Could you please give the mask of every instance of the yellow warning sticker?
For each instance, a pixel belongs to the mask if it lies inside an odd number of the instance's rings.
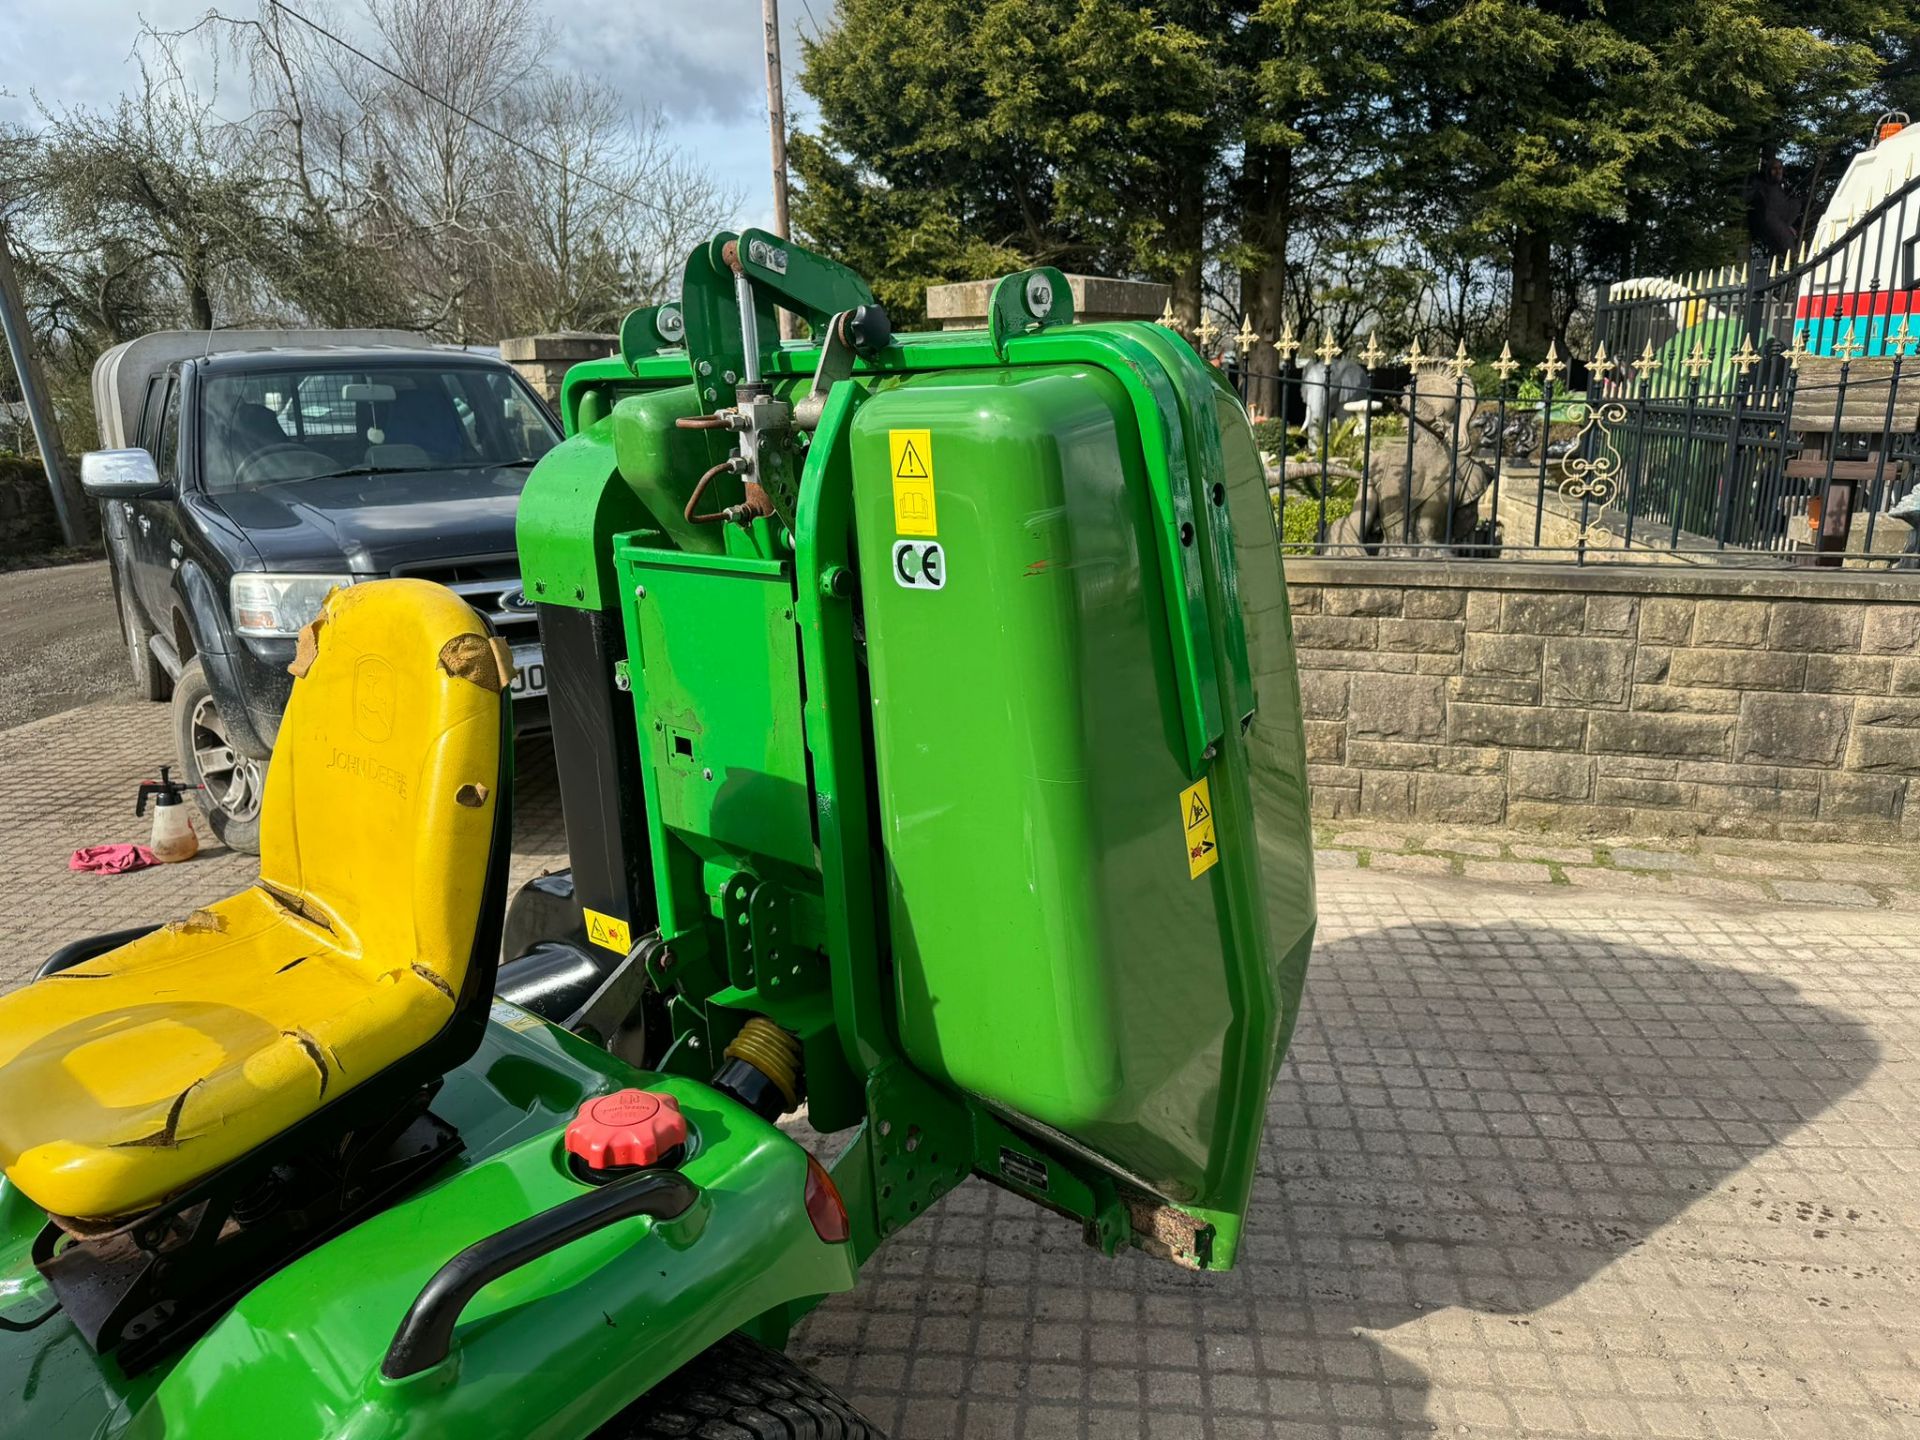
[[[501,1024],[511,1030],[522,1033],[541,1029],[546,1024],[544,1020],[510,1003],[496,999],[491,1005],[490,1016],[493,1022]]]
[[[1217,862],[1219,852],[1207,778],[1203,778],[1180,793],[1180,807],[1190,869],[1190,878],[1197,878]]]
[[[632,949],[630,926],[627,921],[583,906],[589,939],[595,944],[624,955]]]
[[[890,463],[897,534],[932,537],[937,535],[934,468],[930,433],[927,429],[889,430]]]

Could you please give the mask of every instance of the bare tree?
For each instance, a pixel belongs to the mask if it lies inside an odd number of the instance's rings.
[[[210,328],[221,319],[222,302],[242,302],[257,290],[260,258],[272,247],[243,170],[238,168],[208,99],[183,88],[176,75],[142,64],[140,88],[106,112],[80,107],[41,110],[42,126],[28,145],[7,147],[5,187],[22,205],[24,261],[42,307],[52,307],[48,327],[101,345],[160,319],[183,320],[193,328]]]
[[[514,173],[518,188],[511,287],[502,286],[500,301],[513,326],[528,329],[611,328],[628,307],[665,298],[690,247],[722,225],[739,202],[700,167],[689,164],[668,140],[665,118],[654,108],[628,114],[616,90],[593,79],[546,74],[524,90],[508,108],[509,127],[552,163],[520,165]]]
[[[610,328],[626,308],[670,294],[686,251],[728,220],[739,201],[674,145],[658,112],[631,109],[616,89],[592,79],[552,74],[542,63],[531,0],[304,0],[300,9],[331,36],[262,1],[256,14],[211,12],[184,31],[142,31],[140,88],[110,108],[43,109],[37,126],[0,127],[0,211],[14,226],[33,325],[81,370],[104,346],[165,324],[212,326],[253,321],[408,327],[479,342],[534,328]],[[189,59],[211,59],[213,76],[239,73],[252,106],[237,116],[190,77],[206,70]]]

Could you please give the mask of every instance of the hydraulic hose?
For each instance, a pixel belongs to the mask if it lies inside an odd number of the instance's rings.
[[[683,510],[683,517],[691,523],[701,524],[727,521],[732,518],[728,511],[695,514],[695,508],[704,491],[713,479],[731,469],[734,462],[730,457],[709,468],[698,480]]]

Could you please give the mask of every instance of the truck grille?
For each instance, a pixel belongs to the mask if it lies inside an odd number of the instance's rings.
[[[394,575],[424,579],[448,587],[481,612],[504,638],[515,644],[537,639],[536,612],[531,600],[524,594],[516,556],[509,554],[471,558],[396,569]]]

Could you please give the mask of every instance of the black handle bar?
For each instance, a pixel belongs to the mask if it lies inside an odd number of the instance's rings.
[[[642,1215],[669,1220],[687,1212],[699,1195],[699,1188],[681,1175],[666,1171],[648,1171],[584,1193],[517,1223],[462,1250],[433,1275],[405,1314],[382,1362],[381,1374],[395,1381],[435,1366],[449,1356],[454,1329],[464,1308],[484,1285],[580,1238],[622,1220]]]

